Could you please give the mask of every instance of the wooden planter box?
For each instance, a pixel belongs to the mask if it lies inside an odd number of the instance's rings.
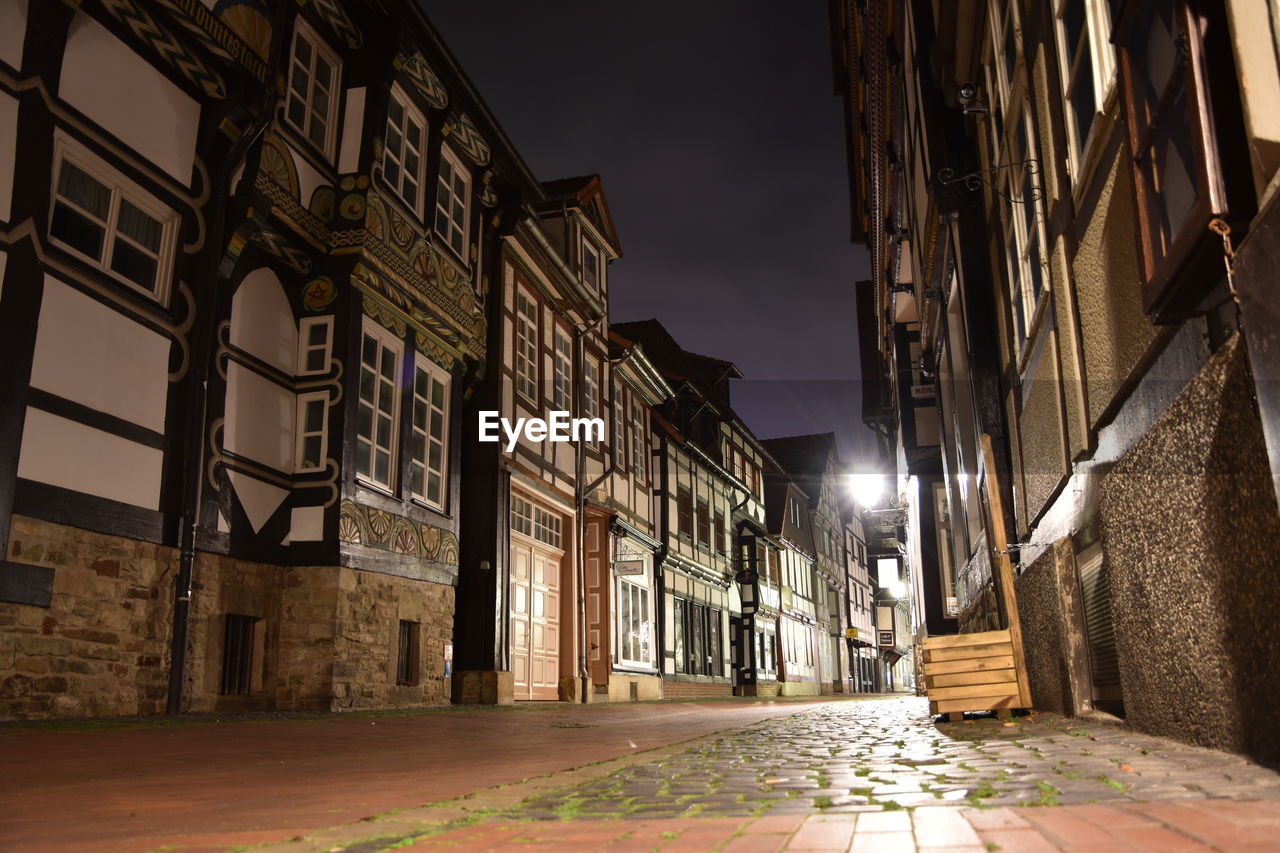
[[[1008,710],[1031,707],[1025,676],[1018,668],[1019,659],[1010,630],[928,637],[922,641],[925,679],[931,714],[945,713],[959,715],[966,711]]]

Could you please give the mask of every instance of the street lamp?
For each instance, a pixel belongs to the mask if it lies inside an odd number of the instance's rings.
[[[850,492],[854,500],[864,508],[870,508],[880,501],[885,492],[885,478],[878,474],[848,474]]]

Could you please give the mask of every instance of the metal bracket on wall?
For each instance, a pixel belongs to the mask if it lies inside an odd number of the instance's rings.
[[[985,186],[1012,204],[1022,204],[1040,201],[1043,195],[1038,181],[1033,181],[1027,198],[1015,198],[998,188],[996,184],[999,175],[1006,170],[1023,169],[1032,176],[1038,176],[1040,172],[1040,165],[1037,159],[1032,158],[999,165],[983,170],[977,170],[957,177],[955,170],[949,167],[941,169],[936,176],[940,186],[950,186],[961,183],[969,190],[975,192]]]

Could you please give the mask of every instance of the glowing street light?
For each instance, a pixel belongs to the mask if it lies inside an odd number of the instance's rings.
[[[882,475],[874,474],[849,474],[850,491],[855,501],[864,508],[870,508],[876,505],[885,494],[885,479]]]

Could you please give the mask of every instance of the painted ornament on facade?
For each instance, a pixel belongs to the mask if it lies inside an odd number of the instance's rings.
[[[339,540],[349,544],[358,544],[457,568],[459,562],[458,542],[452,532],[424,523],[419,523],[386,511],[357,504],[349,499],[340,503]]]
[[[452,135],[454,145],[478,166],[485,166],[489,161],[491,152],[488,144],[480,134],[468,116],[464,114],[452,125],[446,125],[445,132]]]
[[[218,0],[214,7],[214,15],[256,54],[263,60],[269,56],[272,34],[272,13],[261,0]]]
[[[445,109],[449,103],[447,92],[439,79],[430,69],[420,54],[415,52],[411,57],[402,53],[392,62],[395,68],[405,74],[430,105],[438,109]]]
[[[332,280],[327,277],[317,277],[311,281],[304,287],[302,295],[302,304],[306,311],[314,313],[322,310],[334,302],[338,291]]]
[[[225,85],[217,72],[210,68],[196,55],[187,50],[186,46],[132,0],[102,0],[103,7],[123,24],[140,40],[186,78],[193,85],[210,97],[221,99],[226,97]]]

